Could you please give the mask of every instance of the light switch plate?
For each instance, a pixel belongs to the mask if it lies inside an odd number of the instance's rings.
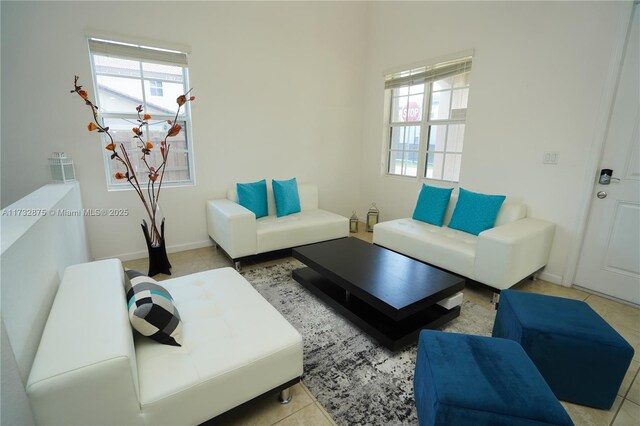
[[[543,164],[549,164],[554,165],[558,164],[559,156],[559,152],[557,151],[545,151],[543,157]]]

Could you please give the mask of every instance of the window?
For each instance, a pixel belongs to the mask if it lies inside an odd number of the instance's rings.
[[[170,126],[166,120],[174,121],[177,108],[176,98],[189,90],[188,79],[187,54],[180,52],[91,38],[89,44],[96,96],[96,103],[105,126],[109,126],[112,137],[117,144],[123,143],[129,153],[138,152],[137,139],[132,138],[132,128],[138,126],[136,107],[142,104],[144,112],[152,115],[143,131],[145,141],[149,141],[156,147],[147,159],[151,165],[161,163],[159,144],[164,138]],[[170,186],[193,184],[193,159],[191,133],[190,102],[187,102],[181,109],[176,121],[182,128],[178,135],[169,139],[170,149],[163,181],[163,185]],[[118,163],[110,160],[108,153],[105,149],[105,166],[109,190],[130,187],[126,182],[116,180],[114,176],[117,171],[123,172],[124,168]],[[129,156],[140,182],[145,184],[148,179],[141,157],[137,154]],[[103,144],[108,143],[105,137]]]
[[[386,154],[387,174],[457,182],[460,174],[468,97],[471,62],[471,56],[460,59],[403,71],[385,76],[385,97],[388,132],[387,150]]]
[[[150,80],[150,95],[153,96],[157,96],[162,97],[163,95],[163,83],[162,81],[154,80]]]

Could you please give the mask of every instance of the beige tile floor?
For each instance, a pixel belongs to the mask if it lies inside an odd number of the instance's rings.
[[[584,291],[537,280],[519,284],[515,289],[576,299],[585,301],[614,327],[635,348],[635,356],[620,388],[617,398],[611,410],[600,410],[569,403],[561,402],[577,426],[640,426],[640,362],[640,309],[604,298]],[[266,399],[252,403],[246,409],[226,421],[230,425],[308,425],[319,426],[336,424],[331,417],[302,382],[301,383],[293,387],[293,400],[288,404],[279,404],[276,399]],[[213,247],[198,249],[169,254],[173,277],[233,265],[224,255]],[[492,309],[491,301],[492,293],[487,287],[468,286],[465,290],[465,297],[473,302]],[[147,258],[123,262],[126,267],[142,271],[147,271]],[[243,265],[243,269],[252,269],[281,262],[287,259],[275,259],[264,262],[259,261]],[[370,243],[373,234],[364,232],[364,224],[360,224],[361,232],[354,235]],[[160,274],[154,278],[161,280],[172,277]]]

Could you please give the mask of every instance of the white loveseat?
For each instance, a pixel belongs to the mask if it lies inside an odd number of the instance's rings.
[[[72,265],[66,269],[43,333],[26,388],[37,424],[76,425],[199,424],[265,393],[284,389],[298,381],[302,373],[302,340],[300,334],[241,276],[231,268],[216,269],[160,282],[172,295],[183,321],[183,347],[167,346],[132,332],[128,316],[121,263],[117,259]]]
[[[494,227],[481,233],[477,236],[447,227],[457,202],[457,195],[452,194],[445,214],[444,225],[440,227],[409,218],[405,218],[379,223],[374,228],[373,243],[379,245],[440,268],[444,269],[489,286],[499,291],[510,287],[538,271],[547,264],[556,225],[550,222],[527,217],[527,209],[524,204],[505,200],[499,212]]]
[[[298,188],[301,212],[281,217],[276,217],[274,196],[270,184],[267,189],[268,216],[257,219],[254,213],[239,204],[235,189],[230,189],[227,193],[227,198],[207,201],[207,223],[209,235],[219,247],[223,249],[236,264],[236,268],[240,268],[240,261],[250,256],[348,236],[349,232],[349,218],[318,208],[318,185],[310,183],[299,183]]]

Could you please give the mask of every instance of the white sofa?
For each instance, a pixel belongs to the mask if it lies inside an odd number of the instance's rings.
[[[227,198],[207,201],[207,219],[208,233],[214,241],[236,264],[238,270],[242,259],[250,256],[348,236],[350,219],[318,208],[318,189],[316,184],[308,183],[298,183],[301,212],[281,217],[276,217],[274,196],[270,184],[267,185],[268,216],[256,219],[255,214],[238,203],[236,189],[230,189],[227,193]]]
[[[74,425],[199,424],[267,392],[283,389],[298,381],[302,373],[303,348],[300,334],[241,276],[231,268],[216,269],[160,282],[173,296],[183,322],[183,347],[163,345],[133,332],[129,321],[123,281],[123,269],[119,260],[106,260],[70,266],[66,269],[43,333],[26,388],[37,424]]]
[[[439,227],[409,218],[405,218],[379,223],[374,228],[373,243],[489,286],[499,291],[510,287],[546,266],[555,230],[555,225],[551,222],[527,217],[527,209],[524,204],[505,200],[500,210],[494,227],[481,233],[477,236],[447,227],[457,202],[457,195],[452,195],[445,215],[444,226]]]

